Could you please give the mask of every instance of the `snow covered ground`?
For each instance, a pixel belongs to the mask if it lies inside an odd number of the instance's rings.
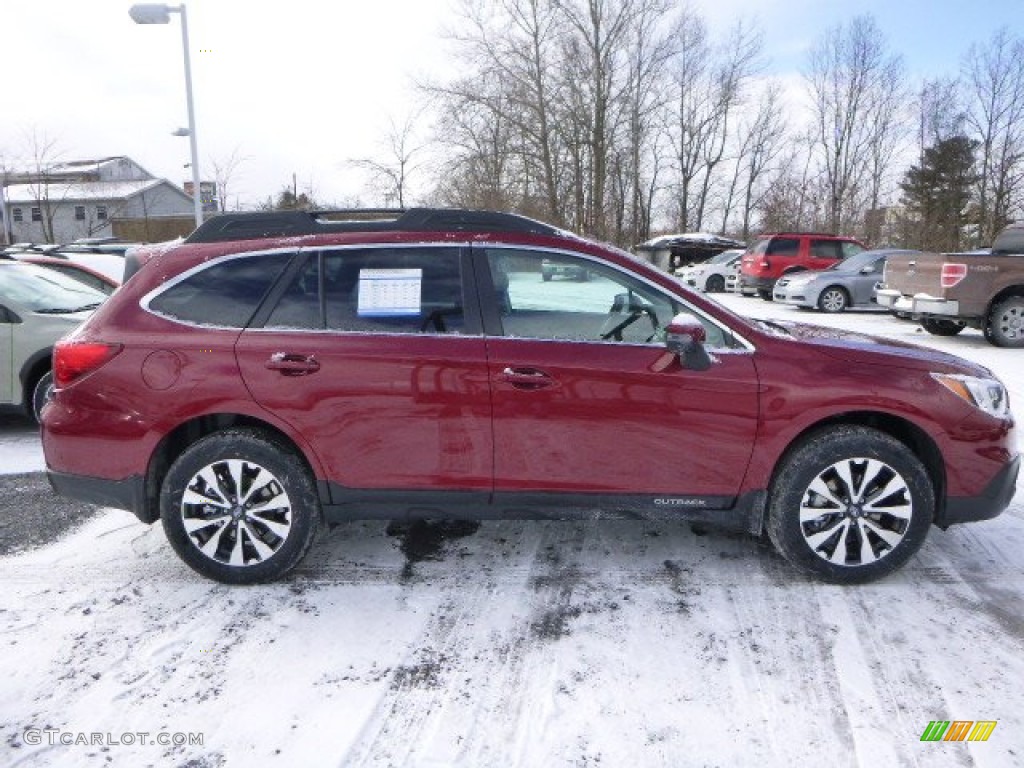
[[[384,523],[354,523],[334,529],[286,583],[233,589],[202,580],[177,561],[158,526],[144,527],[125,512],[105,511],[53,545],[0,559],[0,763],[11,765],[366,766],[830,766],[1021,766],[1024,762],[1024,498],[1020,492],[1010,511],[993,521],[932,532],[921,553],[902,571],[877,584],[848,589],[819,584],[801,576],[759,542],[679,524],[596,521],[565,523],[509,522],[387,531]],[[1024,413],[1024,352],[990,348],[976,331],[945,340],[917,332],[915,325],[870,312],[827,317],[729,295],[722,301],[746,314],[820,322],[933,345],[987,364],[1008,384],[1018,415]],[[42,469],[37,438],[30,427],[0,422],[0,469],[10,472]],[[987,742],[920,742],[932,720],[998,720]]]

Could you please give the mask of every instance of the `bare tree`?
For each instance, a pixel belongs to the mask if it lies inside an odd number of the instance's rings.
[[[811,96],[819,158],[828,195],[827,226],[833,231],[839,232],[854,225],[880,185],[880,176],[891,151],[895,122],[888,119],[904,80],[902,58],[888,52],[884,39],[872,16],[856,16],[848,25],[840,24],[827,31],[811,51],[805,80]]]
[[[735,199],[740,197],[740,216],[739,231],[743,240],[749,239],[753,215],[762,202],[765,192],[764,179],[783,150],[786,131],[781,86],[775,82],[769,82],[760,95],[755,111],[740,123],[737,134],[737,143],[732,176],[727,188],[722,213],[721,232],[727,233]]]
[[[229,191],[237,174],[239,166],[250,158],[240,154],[240,147],[236,146],[228,156],[218,158],[210,156],[207,160],[208,166],[212,168],[218,203],[218,208],[221,213],[228,210]]]
[[[407,116],[401,124],[396,123],[393,117],[389,119],[389,126],[381,141],[381,154],[377,157],[356,158],[349,161],[353,166],[360,168],[369,174],[371,184],[383,197],[386,205],[396,203],[399,208],[404,208],[409,189],[409,179],[420,167],[419,157],[423,155],[426,145],[415,133],[420,120],[420,113],[414,113]]]
[[[1020,213],[1024,191],[1024,38],[1013,37],[1004,26],[984,45],[972,45],[964,61],[963,70],[968,107],[967,122],[978,141],[979,178],[977,187],[978,231],[977,245],[989,244],[999,230]]]
[[[966,111],[963,104],[962,85],[958,79],[940,77],[923,81],[918,91],[914,104],[916,111],[916,137],[919,162],[923,161],[925,150],[954,136],[963,135],[965,131]]]
[[[736,25],[718,46],[711,44],[704,21],[685,8],[677,21],[676,36],[679,47],[673,61],[675,101],[669,124],[677,164],[678,226],[682,230],[703,228],[713,186],[731,138],[732,121],[744,99],[747,82],[758,69],[762,42],[759,32],[741,23]]]
[[[25,178],[30,196],[40,212],[40,222],[44,240],[48,243],[55,243],[54,230],[54,220],[59,209],[64,205],[69,183],[65,179],[53,176],[50,171],[63,154],[58,141],[33,127],[25,136],[26,152],[27,157]]]

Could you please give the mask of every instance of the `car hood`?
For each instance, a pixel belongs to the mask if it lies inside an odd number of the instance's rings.
[[[832,357],[862,364],[866,363],[946,373],[963,373],[977,376],[992,377],[992,373],[985,367],[951,354],[930,348],[854,332],[802,323],[779,321],[771,321],[769,325],[781,330],[778,335],[787,336],[811,346]]]

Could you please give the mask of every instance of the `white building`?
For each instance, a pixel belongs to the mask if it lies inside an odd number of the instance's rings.
[[[182,190],[166,180],[156,178],[128,157],[109,157],[93,160],[75,161],[52,166],[40,173],[19,173],[9,175],[2,190],[3,222],[11,242],[68,242],[85,237],[106,237],[112,235],[111,222],[113,218],[144,220],[170,216],[191,216],[193,211],[192,199]]]

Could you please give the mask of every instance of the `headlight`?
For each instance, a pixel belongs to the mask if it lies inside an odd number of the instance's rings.
[[[1010,412],[1007,392],[1002,383],[995,379],[984,378],[962,375],[932,373],[933,378],[942,384],[955,394],[972,405],[997,418],[1007,418]]]

